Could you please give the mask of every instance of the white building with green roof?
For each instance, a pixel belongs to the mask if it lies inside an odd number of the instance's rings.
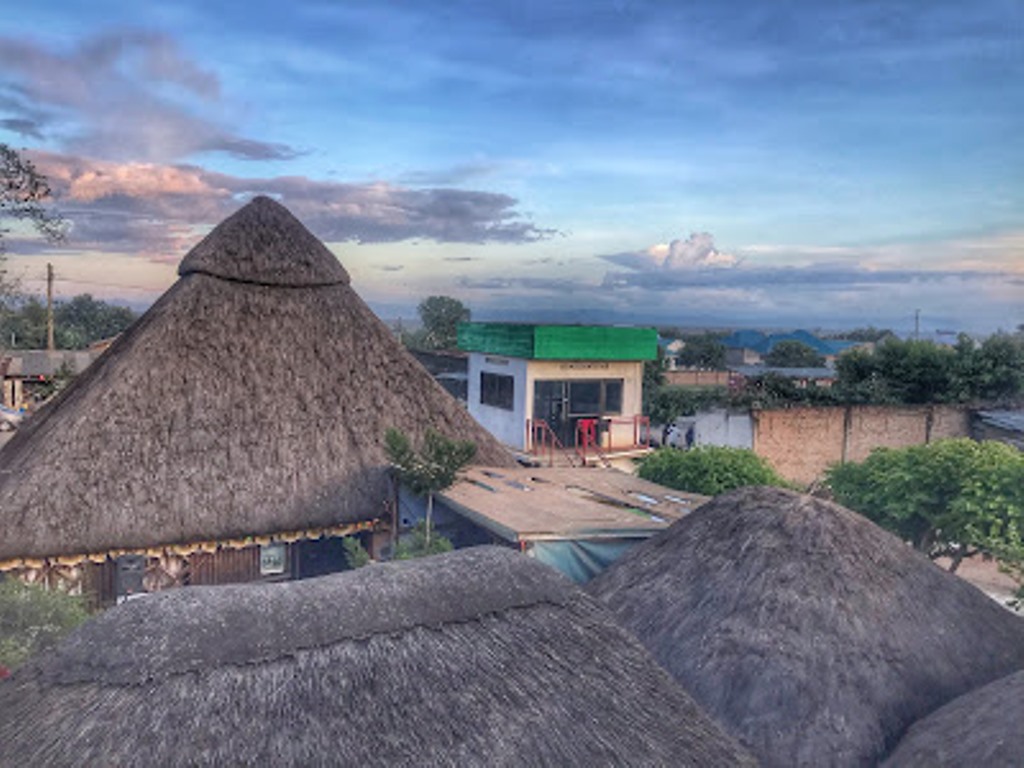
[[[657,358],[657,331],[653,328],[606,326],[555,325],[471,322],[458,325],[458,347],[468,353],[468,405],[471,414],[503,443],[520,450],[539,452],[554,440],[556,446],[587,452],[596,448],[604,452],[634,450],[646,443],[646,421],[641,413],[643,362]]]

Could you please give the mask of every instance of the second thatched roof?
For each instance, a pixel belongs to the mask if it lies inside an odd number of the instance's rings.
[[[1024,763],[1024,670],[993,682],[958,698],[912,726],[884,765],[888,768],[936,768],[977,765],[987,768],[1015,768]]]
[[[748,754],[718,728],[605,610],[552,570],[515,552],[484,547],[411,562],[380,565],[308,581],[170,590],[124,604],[84,624],[53,653],[30,662],[0,684],[0,765],[532,765],[573,766],[618,765],[739,766],[754,764]]]
[[[720,496],[630,552],[588,586],[708,711],[768,766],[874,764],[888,752],[911,723],[965,692],[1024,667],[1024,623],[978,590],[943,570],[864,518],[838,505],[779,489],[747,488]]]
[[[267,198],[257,198],[212,231],[181,263],[179,281],[56,401],[28,421],[0,454],[0,560],[98,552],[337,525],[381,516],[387,493],[383,439],[387,427],[403,429],[417,442],[431,428],[451,437],[474,441],[480,462],[511,467],[513,459],[407,352],[350,287],[348,275],[337,259],[282,206]]]

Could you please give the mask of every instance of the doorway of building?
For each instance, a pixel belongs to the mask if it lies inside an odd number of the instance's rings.
[[[581,419],[601,419],[622,414],[623,379],[580,379],[576,380],[539,380],[535,382],[533,415],[535,419],[544,419],[564,446],[576,446],[578,423]]]

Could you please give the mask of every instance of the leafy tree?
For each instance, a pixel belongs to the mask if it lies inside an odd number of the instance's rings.
[[[744,406],[758,408],[772,408],[798,404],[805,405],[834,405],[837,399],[832,388],[813,385],[798,387],[793,379],[774,372],[770,372],[760,376],[747,378],[740,389],[730,392],[729,403],[735,407]]]
[[[957,352],[947,347],[941,347],[929,341],[888,339],[873,352],[853,350],[839,357],[836,362],[837,380],[836,391],[847,402],[859,402],[920,404],[938,402],[948,402],[956,399],[956,370]]]
[[[66,237],[66,223],[60,215],[49,210],[42,204],[51,197],[51,190],[45,176],[38,172],[33,163],[23,157],[15,150],[6,144],[0,143],[0,220],[9,218],[28,221],[47,241],[60,242]],[[3,248],[2,237],[8,230],[0,228],[0,252]]]
[[[642,461],[639,468],[639,477],[679,490],[708,495],[715,495],[740,487],[755,485],[764,485],[788,487],[787,483],[760,457],[748,449],[714,446],[701,446],[686,451],[664,448],[657,450]]]
[[[421,521],[413,529],[409,537],[398,543],[393,558],[397,560],[405,560],[447,552],[453,549],[452,542],[443,536],[437,535],[426,521]]]
[[[774,345],[770,352],[765,356],[765,363],[771,366],[787,368],[812,367],[820,367],[825,365],[825,358],[808,345],[796,340],[784,340]]]
[[[714,370],[722,369],[725,364],[726,349],[721,339],[721,335],[708,332],[701,334],[692,334],[681,337],[685,344],[678,357],[679,363],[686,367]]]
[[[1,319],[0,340],[13,349],[44,349],[47,343],[47,313],[45,305],[33,296],[22,300],[9,303],[8,310]]]
[[[117,335],[126,329],[137,319],[137,315],[129,308],[117,306],[94,298],[88,294],[83,294],[66,301],[58,302],[54,308],[55,342],[59,349],[84,349],[94,342]],[[28,297],[14,304],[0,321],[0,337],[14,349],[39,349],[46,347],[46,333],[47,319],[45,305],[37,297]]]
[[[472,460],[476,453],[476,445],[470,441],[450,439],[431,429],[427,430],[422,449],[418,452],[414,450],[407,435],[400,430],[389,428],[385,434],[385,448],[388,458],[398,475],[399,481],[413,493],[427,498],[427,508],[424,535],[426,549],[430,547],[434,494],[448,487],[455,481],[458,471]]]
[[[31,656],[52,647],[71,630],[89,617],[83,598],[57,590],[48,590],[38,586],[25,584],[14,578],[0,579],[0,668],[15,668]]]
[[[1020,334],[996,333],[978,345],[968,336],[961,334],[955,347],[956,358],[954,374],[956,399],[972,401],[1009,401],[1019,397],[1024,390],[1024,337]]]
[[[1024,561],[1024,455],[1012,446],[992,441],[979,443],[962,437],[903,449],[878,448],[861,464],[850,463],[831,467],[827,478],[837,500],[898,535],[932,558],[947,556],[951,558],[950,570],[955,571],[964,558],[983,553],[1019,567]]]
[[[419,305],[417,310],[423,325],[422,346],[427,349],[450,349],[457,346],[457,327],[460,322],[469,322],[472,313],[462,302],[451,297],[434,295],[424,299]]]
[[[692,415],[705,408],[722,403],[726,396],[724,389],[719,387],[678,387],[670,386],[659,389],[653,400],[650,410],[651,422],[657,424],[668,424],[675,421],[678,417]]]
[[[128,328],[137,318],[136,313],[129,308],[110,304],[101,300],[94,299],[90,294],[83,294],[74,297],[68,301],[58,303],[55,309],[55,325],[60,331],[63,341],[63,348],[70,349],[85,348],[97,341],[115,336]]]
[[[356,536],[349,536],[344,538],[342,543],[345,553],[345,559],[349,568],[354,570],[362,567],[370,563],[371,559],[369,553]]]
[[[656,359],[644,361],[642,373],[642,412],[650,415],[653,402],[664,383],[666,364],[663,351],[659,345],[656,352]]]

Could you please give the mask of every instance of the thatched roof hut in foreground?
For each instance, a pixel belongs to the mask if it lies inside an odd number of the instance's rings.
[[[62,555],[65,566],[81,555],[195,542],[214,542],[256,534],[324,529],[380,517],[387,490],[383,436],[388,427],[402,428],[417,442],[428,428],[477,443],[479,462],[504,466],[515,465],[508,453],[415,361],[351,288],[348,275],[335,256],[280,204],[260,196],[218,226],[183,259],[177,283],[55,402],[28,421],[0,455],[0,568],[18,558],[39,559]]]
[[[976,765],[988,768],[1004,768],[1019,767],[1024,761],[1024,670],[1001,679],[961,696],[912,726],[885,763],[888,768],[916,767],[935,768]]]
[[[123,604],[84,624],[53,653],[29,662],[0,685],[0,765],[239,765],[659,765],[728,766],[753,764],[752,759],[714,724],[602,607],[549,568],[511,551],[478,547],[417,561],[379,565],[305,581],[172,590]]]
[[[712,716],[724,725],[767,766],[873,764],[888,752],[911,723],[961,694],[1024,667],[1024,622],[966,583],[939,568],[866,519],[835,504],[779,489],[748,488],[720,496],[629,552],[589,585],[589,591],[601,599]]]

